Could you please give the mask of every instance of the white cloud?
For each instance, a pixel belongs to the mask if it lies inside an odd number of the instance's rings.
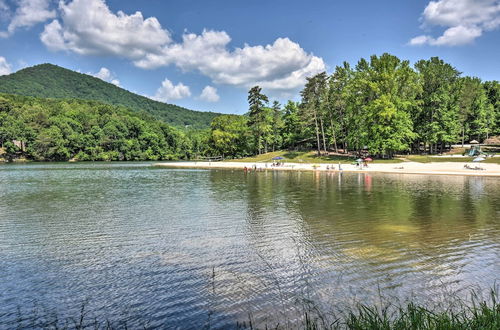
[[[0,76],[5,75],[7,75],[11,73],[11,66],[7,61],[5,58],[0,56]]]
[[[61,1],[59,5],[60,18],[46,25],[41,37],[42,42],[52,51],[68,51],[84,55],[110,55],[131,59],[137,67],[148,69],[152,69],[173,64],[185,71],[196,71],[212,79],[214,83],[224,84],[247,88],[256,84],[268,89],[285,91],[301,87],[305,82],[305,78],[325,70],[325,65],[322,59],[304,51],[298,44],[286,38],[278,38],[272,44],[251,46],[245,44],[242,48],[229,49],[230,37],[225,31],[216,31],[204,30],[201,34],[185,33],[181,42],[174,42],[169,32],[163,28],[155,17],[144,19],[140,11],[130,16],[120,11],[115,14],[109,9],[104,0],[74,0],[68,3]]]
[[[476,26],[464,26],[460,25],[449,28],[445,31],[443,35],[434,40],[428,41],[433,45],[445,45],[452,46],[468,44],[474,41],[478,37],[482,35],[482,30]]]
[[[217,93],[217,89],[211,86],[205,86],[205,87],[202,91],[201,96],[200,94],[200,99],[209,102],[218,102],[220,98],[218,94]]]
[[[162,83],[161,87],[157,90],[155,95],[151,98],[158,101],[165,102],[172,100],[180,99],[191,96],[190,88],[181,83],[174,85],[170,80],[166,79]]]
[[[56,16],[56,11],[50,9],[51,0],[19,0],[17,9],[14,13],[6,31],[1,32],[0,36],[7,37],[11,35],[19,28],[28,28],[53,18]],[[0,10],[4,11],[8,11],[9,9],[5,2],[0,2]]]
[[[142,58],[147,54],[159,52],[162,46],[170,41],[170,33],[163,29],[157,19],[153,17],[144,19],[141,12],[128,15],[121,11],[116,14],[110,11],[104,0],[75,0],[69,3],[59,2],[60,20],[55,20],[46,26],[41,36],[42,41],[50,50],[65,50],[84,55],[111,55],[134,59]]]
[[[96,74],[92,74],[96,77],[102,80],[108,81],[111,76],[111,74],[110,70],[104,67],[102,67]]]
[[[271,44],[264,46],[252,46],[246,45],[242,48],[237,48],[233,51],[229,51],[227,47],[231,39],[225,31],[212,31],[204,30],[201,35],[191,34],[184,34],[182,43],[177,43],[166,45],[161,54],[149,54],[144,58],[134,62],[138,67],[150,69],[173,64],[186,71],[196,70],[209,77],[216,83],[238,86],[247,88],[256,84],[268,89],[285,90],[294,89],[304,85],[306,77],[325,70],[325,65],[322,59],[307,53],[296,43],[286,38],[278,38]]]
[[[447,28],[442,35],[436,38],[428,35],[424,35],[418,36],[410,40],[409,45],[422,45],[427,44],[441,46],[455,46],[469,44],[482,35],[486,31],[497,29],[500,25],[500,0],[440,0],[429,2],[422,15],[423,27],[440,26]]]
[[[108,69],[104,67],[103,67],[96,73],[88,73],[91,75],[102,80],[113,84],[117,86],[120,86],[120,83],[118,79],[116,79],[115,75]]]

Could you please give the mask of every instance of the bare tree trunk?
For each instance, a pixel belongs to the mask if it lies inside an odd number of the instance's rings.
[[[258,140],[257,141],[258,145],[257,146],[258,150],[258,154],[261,155],[261,136],[259,132],[258,136]]]
[[[338,149],[336,137],[335,131],[333,123],[333,119],[331,119],[331,125],[332,135],[334,140],[334,144],[335,152],[338,153]]]
[[[320,118],[320,124],[322,136],[323,145],[323,149],[326,154],[327,151],[326,146],[326,142],[325,137],[323,121],[321,117]]]
[[[316,112],[314,112],[314,119],[316,132],[317,142],[317,148],[318,156],[322,155],[321,154],[320,136],[319,133],[318,121],[317,119]]]

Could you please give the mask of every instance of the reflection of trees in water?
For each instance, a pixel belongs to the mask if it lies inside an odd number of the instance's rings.
[[[463,285],[466,262],[474,263],[473,259],[491,268],[491,254],[477,259],[475,247],[498,243],[499,223],[491,222],[499,210],[500,199],[498,195],[499,183],[488,178],[474,178],[410,175],[374,175],[366,173],[345,174],[310,172],[275,172],[274,171],[234,175],[231,186],[225,178],[221,197],[238,196],[246,201],[246,238],[258,266],[250,271],[270,286],[278,281],[283,291],[297,295],[309,290],[323,301],[327,296],[346,301],[355,296],[363,299],[376,296],[378,286],[399,297],[411,294],[411,290],[423,295],[438,291],[442,292],[447,284],[453,290]],[[470,238],[480,231],[476,244],[470,244]],[[484,231],[489,221],[492,231]]]
[[[244,220],[245,224],[242,228],[245,232],[242,237],[246,242],[243,260],[240,261],[243,267],[236,269],[228,265],[223,265],[215,270],[217,282],[216,286],[224,289],[217,291],[217,295],[221,310],[225,310],[223,305],[229,301],[243,312],[243,319],[248,316],[248,312],[252,313],[254,320],[258,320],[265,315],[269,316],[271,311],[277,311],[276,319],[289,319],[294,315],[301,315],[299,307],[296,303],[297,297],[303,295],[304,287],[304,272],[300,264],[300,254],[305,253],[303,243],[309,241],[302,221],[285,203],[284,196],[288,195],[290,186],[295,182],[300,183],[300,179],[288,177],[276,172],[238,173],[231,174],[216,172],[211,176],[216,187],[214,198],[222,198],[226,200],[236,196],[244,201],[245,209],[237,220]],[[227,204],[230,208],[231,200]]]

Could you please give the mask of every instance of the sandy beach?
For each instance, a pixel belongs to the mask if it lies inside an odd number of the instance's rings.
[[[444,162],[426,163],[410,162],[378,164],[370,164],[366,167],[360,168],[355,165],[347,164],[341,164],[339,170],[339,164],[321,164],[299,163],[286,163],[280,166],[272,166],[272,163],[232,162],[165,162],[152,165],[157,167],[180,168],[219,169],[235,169],[244,170],[245,167],[252,170],[285,171],[332,171],[355,172],[368,172],[391,173],[434,175],[456,175],[479,176],[496,176],[500,177],[500,164],[473,164],[469,162]],[[475,168],[476,166],[483,169],[466,169],[465,165]]]

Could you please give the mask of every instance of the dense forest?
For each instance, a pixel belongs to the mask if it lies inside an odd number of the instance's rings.
[[[300,103],[289,101],[283,108],[276,100],[271,104],[258,86],[252,88],[248,93],[249,111],[244,117],[227,115],[216,118],[212,122],[207,152],[232,157],[251,155],[278,149],[316,149],[318,154],[331,150],[339,152],[364,150],[374,156],[391,157],[396,153],[441,153],[451,144],[467,142],[473,139],[481,142],[491,136],[500,134],[500,85],[497,81],[483,82],[478,78],[463,76],[456,68],[436,57],[419,61],[412,68],[408,62],[387,53],[380,56],[372,56],[370,60],[362,59],[353,67],[348,63],[338,66],[330,76],[324,72],[308,78],[306,84],[302,90]]]
[[[138,113],[122,107],[110,105],[94,101],[47,99],[0,94],[0,144],[7,160],[21,156],[36,160],[62,161],[67,160],[151,160],[189,158],[191,145],[185,133],[144,113]]]
[[[120,105],[138,111],[146,111],[154,117],[172,125],[181,128],[188,126],[196,129],[209,127],[211,120],[219,114],[211,112],[205,112],[189,110],[175,105],[159,102],[133,93],[89,75],[79,73],[51,64],[43,64],[27,68],[6,76],[0,76],[0,93],[13,94],[45,98],[56,98],[92,100],[113,105]]]
[[[456,68],[436,57],[419,61],[412,67],[409,62],[388,54],[359,60],[354,67],[347,63],[337,67],[330,76],[324,72],[308,78],[300,94],[300,102],[289,101],[283,106],[276,101],[271,102],[259,86],[252,87],[248,94],[248,112],[244,115],[212,115],[210,127],[195,129],[196,125],[190,127],[174,128],[163,120],[167,115],[153,116],[147,107],[141,112],[141,104],[134,105],[133,109],[99,102],[74,99],[53,99],[0,94],[0,146],[6,159],[20,157],[37,160],[141,160],[190,159],[219,156],[226,158],[243,157],[280,149],[315,149],[319,154],[332,151],[343,153],[365,151],[376,157],[390,157],[402,153],[441,153],[452,144],[468,142],[473,139],[483,142],[491,136],[500,134],[500,84],[496,81],[484,82],[477,78],[463,76]],[[96,90],[94,78],[88,80],[86,75],[81,75],[85,82],[75,82],[81,96],[106,98],[105,94],[93,95]],[[53,96],[60,92],[46,91],[40,87],[40,94]],[[119,104],[119,93],[107,99]],[[36,85],[37,77],[31,84],[31,91]],[[83,87],[90,82],[92,87]]]

